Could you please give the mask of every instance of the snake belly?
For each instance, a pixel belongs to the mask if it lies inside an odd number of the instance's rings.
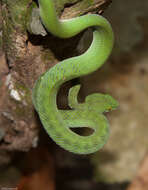
[[[56,101],[58,90],[62,84],[72,79],[86,75],[95,71],[102,66],[108,57],[112,49],[113,43],[113,34],[112,29],[108,21],[101,16],[94,14],[86,15],[66,20],[59,20],[56,13],[53,0],[39,0],[39,6],[41,19],[46,29],[55,36],[62,38],[69,38],[74,36],[83,30],[89,27],[93,27],[93,40],[88,50],[81,55],[64,60],[57,64],[39,77],[34,86],[32,95],[33,103],[39,115],[41,121],[45,129],[51,138],[60,146],[66,150],[78,154],[87,154],[92,153],[100,149],[107,141],[109,133],[109,125],[107,120],[103,113],[104,112],[112,110],[116,108],[118,104],[111,96],[105,94],[95,93],[87,96],[84,103],[78,103],[77,96],[81,85],[76,85],[69,90],[69,97],[68,95],[70,110],[58,110]],[[89,127],[93,129],[93,133],[88,136],[79,135],[70,129],[76,127]]]

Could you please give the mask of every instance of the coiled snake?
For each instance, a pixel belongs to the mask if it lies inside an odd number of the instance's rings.
[[[47,30],[54,35],[61,38],[69,38],[77,34],[88,27],[93,27],[93,40],[88,50],[81,55],[64,60],[50,69],[38,79],[33,89],[33,94],[32,96],[34,105],[38,113],[42,123],[47,132],[56,143],[68,151],[79,154],[87,154],[95,152],[105,144],[109,134],[108,122],[103,113],[104,112],[112,110],[116,108],[118,104],[111,96],[98,93],[95,93],[87,96],[84,103],[78,103],[77,96],[81,85],[76,85],[70,89],[68,99],[71,110],[60,110],[57,108],[56,97],[58,90],[63,83],[72,79],[86,75],[95,71],[102,66],[108,57],[112,49],[113,43],[113,34],[111,26],[106,19],[101,16],[94,14],[86,15],[66,20],[59,20],[57,17],[53,0],[39,0],[40,15],[43,23]],[[88,126],[95,131],[89,136],[82,136],[75,133],[69,128],[80,127],[84,127]]]

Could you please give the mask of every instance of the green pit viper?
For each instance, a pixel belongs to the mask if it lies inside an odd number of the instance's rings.
[[[43,24],[47,30],[54,35],[61,38],[69,38],[74,36],[83,30],[92,27],[93,31],[93,39],[91,44],[87,51],[81,55],[64,60],[57,64],[39,77],[34,86],[32,95],[33,103],[39,115],[41,121],[45,129],[49,135],[55,142],[66,150],[78,154],[87,154],[92,153],[100,149],[107,141],[109,133],[109,125],[107,120],[103,113],[114,109],[119,105],[110,95],[97,93],[92,94],[87,96],[84,103],[78,103],[77,96],[81,85],[74,85],[69,91],[68,99],[71,110],[61,110],[57,108],[57,93],[61,85],[67,81],[86,75],[95,71],[102,66],[108,57],[112,49],[114,37],[112,29],[108,21],[104,18],[96,14],[90,14],[66,20],[60,20],[57,16],[53,0],[38,0],[39,4],[40,16]],[[93,131],[92,135],[85,136],[79,135],[70,129],[76,127],[90,127]]]

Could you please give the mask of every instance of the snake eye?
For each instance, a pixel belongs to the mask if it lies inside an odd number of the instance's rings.
[[[113,107],[109,107],[108,110],[111,110],[112,108]]]

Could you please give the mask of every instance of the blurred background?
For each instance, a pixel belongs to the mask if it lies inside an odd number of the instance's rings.
[[[64,150],[55,144],[48,136],[41,125],[39,125],[40,129],[38,133],[38,138],[34,138],[34,146],[21,152],[21,148],[6,148],[12,139],[7,136],[7,140],[3,138],[5,134],[4,126],[4,122],[1,122],[0,135],[0,144],[2,147],[0,150],[0,188],[7,187],[22,190],[63,190],[128,190],[148,190],[148,96],[148,1],[131,0],[127,1],[121,0],[113,0],[109,7],[105,10],[103,14],[110,22],[113,28],[115,35],[115,44],[112,54],[106,63],[97,71],[90,75],[71,82],[63,86],[64,90],[60,89],[59,106],[65,106],[67,99],[64,92],[72,85],[79,82],[83,85],[80,94],[80,100],[84,100],[85,96],[91,93],[98,92],[107,93],[113,96],[119,102],[119,106],[117,110],[110,112],[106,114],[110,124],[110,136],[106,145],[98,152],[87,156],[75,155]],[[50,44],[50,48],[58,61],[66,57],[65,52],[71,51],[70,46],[74,43],[75,52],[72,52],[71,56],[81,52],[89,45],[91,37],[90,31],[88,30],[78,37],[74,38],[75,44],[71,38],[68,42],[51,37],[36,36],[28,34],[30,42],[35,46],[39,46],[42,39],[42,44],[45,49],[45,41],[53,39],[53,43]],[[60,46],[64,42],[68,43],[63,46],[63,50],[56,50],[56,46]],[[5,111],[5,116],[10,118],[10,124],[13,120]],[[1,66],[4,58],[1,55],[0,64]],[[21,122],[18,126],[25,127],[25,124]],[[35,118],[39,124],[37,113],[35,114]],[[53,60],[52,55],[46,56]],[[5,140],[5,146],[2,145]],[[23,144],[27,144],[26,140]]]

